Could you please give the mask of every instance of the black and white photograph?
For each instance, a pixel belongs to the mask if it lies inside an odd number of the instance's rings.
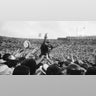
[[[96,79],[95,75],[96,73],[96,0],[0,0],[0,96],[57,96],[96,96],[96,83],[95,85]]]
[[[96,75],[96,21],[5,21],[1,21],[0,24],[0,75]]]

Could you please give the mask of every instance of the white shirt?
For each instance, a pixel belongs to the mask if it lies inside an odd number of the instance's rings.
[[[7,65],[1,64],[0,65],[0,75],[12,75],[14,69],[9,68]]]

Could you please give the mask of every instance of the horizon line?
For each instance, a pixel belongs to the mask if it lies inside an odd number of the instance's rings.
[[[21,37],[9,36],[0,35],[2,37],[14,38],[21,39],[45,39],[43,38],[38,38],[40,37],[36,38],[25,37]],[[63,37],[51,38],[47,38],[50,39],[55,39],[62,38],[75,37],[96,37],[96,35],[92,35],[88,36],[89,35],[83,36],[79,35],[81,36],[69,36]]]

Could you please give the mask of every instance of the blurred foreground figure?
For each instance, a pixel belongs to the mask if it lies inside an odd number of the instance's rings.
[[[26,66],[30,69],[30,75],[34,75],[36,70],[36,64],[35,60],[31,59],[28,59],[24,60],[21,64],[21,65]]]
[[[85,71],[85,70],[82,69],[79,65],[75,64],[70,64],[67,68],[67,75],[83,75]]]
[[[26,59],[20,64],[27,67],[30,69],[30,75],[35,75],[37,69],[42,65],[41,62],[43,61],[44,57],[43,55],[41,58],[40,56],[40,58],[36,60],[32,59],[28,58],[30,59]]]
[[[7,63],[8,60],[13,58],[14,57],[10,56],[10,54],[6,53],[8,54],[6,54],[1,58],[0,59],[0,75],[12,75],[14,69],[9,67]],[[14,65],[14,64],[13,63],[13,65]]]
[[[21,65],[22,66],[18,66],[14,69],[13,74],[14,75],[29,75],[30,74],[30,70],[27,66]]]
[[[87,71],[85,75],[96,75],[96,67],[89,67],[87,70]]]
[[[61,70],[56,64],[52,64],[54,65],[51,65],[47,68],[46,75],[63,75]]]
[[[4,54],[4,55],[2,59],[6,62],[4,64],[8,66],[9,68],[13,68],[14,67],[18,64],[18,60],[16,60],[16,58],[12,55],[8,53]]]

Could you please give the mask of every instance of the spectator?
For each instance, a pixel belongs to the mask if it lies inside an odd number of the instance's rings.
[[[18,66],[14,69],[13,74],[14,75],[30,75],[30,70],[27,66],[21,65],[22,66]]]
[[[18,64],[18,60],[16,60],[16,58],[12,55],[8,53],[6,53],[5,55],[4,53],[3,60],[6,62],[4,64],[8,66],[10,68],[14,67]]]
[[[52,46],[47,39],[47,34],[45,34],[44,40],[40,48],[41,50],[40,58],[42,55],[48,55],[49,56],[50,51],[54,48]]]
[[[87,71],[85,75],[96,75],[96,67],[89,67],[87,70]]]
[[[62,72],[60,68],[55,64],[51,65],[47,68],[46,75],[62,75]]]
[[[82,75],[82,71],[80,70],[80,66],[75,64],[70,64],[67,68],[67,75]]]
[[[35,60],[31,59],[27,59],[25,60],[20,64],[26,66],[30,69],[30,75],[34,75],[36,71],[37,66]]]

